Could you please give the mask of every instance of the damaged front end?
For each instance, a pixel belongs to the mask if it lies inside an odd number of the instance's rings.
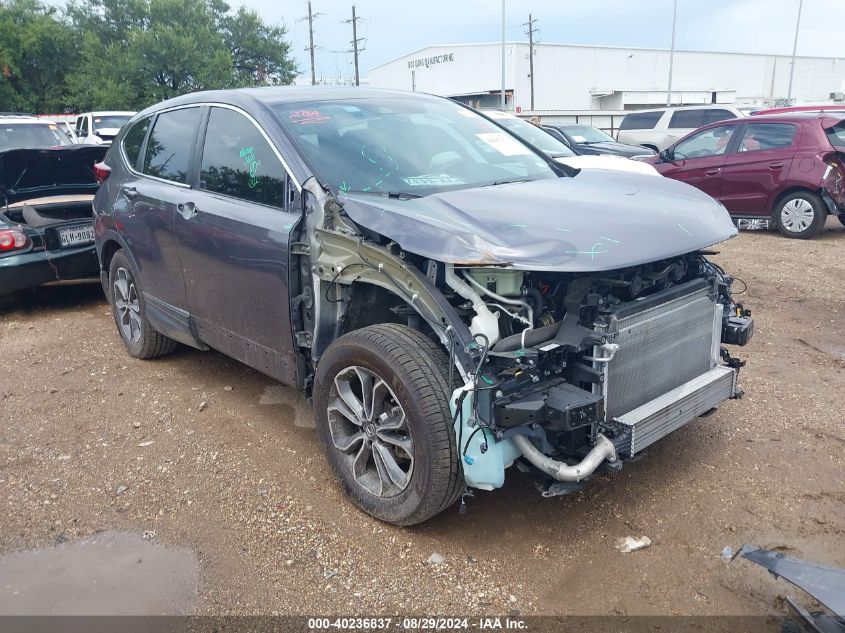
[[[546,495],[573,491],[599,467],[617,470],[624,460],[637,457],[654,442],[740,393],[735,379],[741,362],[731,357],[722,343],[746,344],[754,329],[748,311],[731,301],[731,279],[698,252],[642,266],[594,274],[522,273],[518,288],[526,313],[539,315],[537,327],[505,335],[487,346],[487,334],[476,335],[475,341],[484,351],[469,386],[457,390],[453,397],[456,425],[467,484],[488,490],[503,485],[505,468],[521,456],[523,469],[536,473]],[[464,279],[487,278],[481,288],[472,283],[505,327],[513,327],[511,315],[520,315],[495,291],[497,270],[464,270]]]
[[[309,257],[307,299],[314,308],[306,311],[300,339],[316,365],[323,350],[344,331],[388,318],[426,332],[448,350],[455,388],[450,398],[458,453],[467,487],[489,490],[503,486],[506,468],[514,464],[534,478],[545,496],[576,491],[598,469],[619,470],[624,461],[638,458],[652,443],[741,393],[736,382],[742,362],[731,356],[724,345],[745,345],[754,333],[750,312],[731,298],[732,278],[707,258],[706,248],[737,233],[723,208],[709,198],[670,181],[656,183],[657,193],[643,190],[643,179],[604,175],[601,180],[581,175],[575,178],[452,192],[415,200],[396,197],[330,196],[312,180],[305,184],[309,242],[299,249]],[[614,236],[627,235],[636,246],[621,248],[621,237],[609,236],[598,214],[567,215],[565,224],[540,207],[515,223],[508,201],[527,200],[553,187],[561,195],[619,200],[620,189],[627,192],[626,208],[607,206],[604,219],[615,225]]]

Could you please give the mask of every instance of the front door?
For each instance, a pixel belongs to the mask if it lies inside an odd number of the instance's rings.
[[[696,187],[715,198],[721,197],[723,169],[736,125],[724,125],[705,129],[688,137],[669,149],[669,160],[665,160],[656,166],[662,175],[685,182]]]
[[[757,215],[768,216],[773,212],[768,203],[772,193],[781,190],[787,179],[798,144],[799,129],[797,125],[788,123],[768,122],[764,123],[748,123],[741,133],[736,148],[727,158],[724,169],[722,201],[731,213],[737,215]]]
[[[291,327],[289,287],[289,243],[291,231],[301,217],[293,207],[291,185],[275,149],[253,120],[237,110],[213,106],[209,110],[205,134],[200,153],[197,186],[190,199],[177,209],[176,224],[189,308],[201,341],[284,382],[295,383],[295,358]]]

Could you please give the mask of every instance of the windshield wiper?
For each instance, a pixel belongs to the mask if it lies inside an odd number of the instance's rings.
[[[409,192],[391,192],[372,191],[354,190],[350,190],[343,193],[361,193],[371,195],[376,195],[393,199],[415,199],[423,197],[423,195]]]
[[[494,186],[498,185],[518,183],[525,182],[529,182],[533,179],[514,179],[510,180],[502,180],[493,182],[488,185],[483,186]]]

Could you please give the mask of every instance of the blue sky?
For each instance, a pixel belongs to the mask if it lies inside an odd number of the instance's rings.
[[[501,34],[501,0],[356,0],[355,5],[359,18],[359,37],[366,37],[365,50],[360,56],[361,74],[364,78],[369,68],[427,45],[500,40]],[[523,25],[530,11],[539,21],[539,38],[542,42],[653,47],[670,47],[672,0],[506,0],[506,36],[508,40],[526,40]],[[799,0],[678,0],[677,48],[683,49],[791,54]],[[350,49],[351,26],[343,22],[351,17],[352,0],[312,0],[313,11],[323,14],[315,21],[315,42],[320,47],[317,52],[317,75],[329,78],[353,76],[352,55],[343,51]],[[845,56],[845,38],[842,33],[845,0],[804,0],[798,55]],[[300,19],[307,14],[307,0],[245,0],[244,4],[257,10],[267,21],[285,24],[293,41],[294,52],[304,75],[309,72],[308,55],[304,49],[308,42],[307,22]]]

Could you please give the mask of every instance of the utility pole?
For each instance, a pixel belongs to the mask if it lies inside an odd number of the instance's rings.
[[[501,46],[501,84],[500,107],[501,111],[506,109],[505,78],[505,65],[506,61],[505,48],[505,0],[502,0],[502,23]]]
[[[677,14],[677,0],[674,1],[672,28],[669,68],[667,98],[666,106],[671,106],[672,94],[672,85],[673,65],[675,49],[676,22]]]
[[[363,48],[359,49],[359,42],[363,41],[364,38],[357,38],[357,22],[360,18],[356,17],[356,12],[355,5],[352,5],[352,16],[351,20],[345,20],[346,24],[351,22],[353,30],[353,39],[351,43],[353,47],[352,51],[354,55],[355,81],[356,86],[360,86],[359,69],[359,53],[363,51]]]
[[[316,18],[323,14],[317,13],[312,13],[312,8],[311,1],[309,0],[307,4],[308,6],[308,16],[301,19],[307,19],[309,32],[309,45],[304,49],[310,52],[311,85],[316,85],[315,70],[315,57],[314,53],[316,46],[314,45],[313,34],[313,23]]]
[[[539,30],[533,25],[537,22],[532,19],[532,15],[530,13],[528,22],[522,25],[528,27],[526,33],[529,39],[529,66],[530,88],[530,108],[532,112],[534,109],[534,67],[533,60],[535,43],[533,37],[534,33]]]
[[[797,47],[801,17],[803,5],[803,0],[799,0],[799,4],[798,15],[796,24],[794,42],[792,56],[791,66],[788,89],[788,94],[787,98],[791,105],[792,98],[793,82],[796,59]]]

